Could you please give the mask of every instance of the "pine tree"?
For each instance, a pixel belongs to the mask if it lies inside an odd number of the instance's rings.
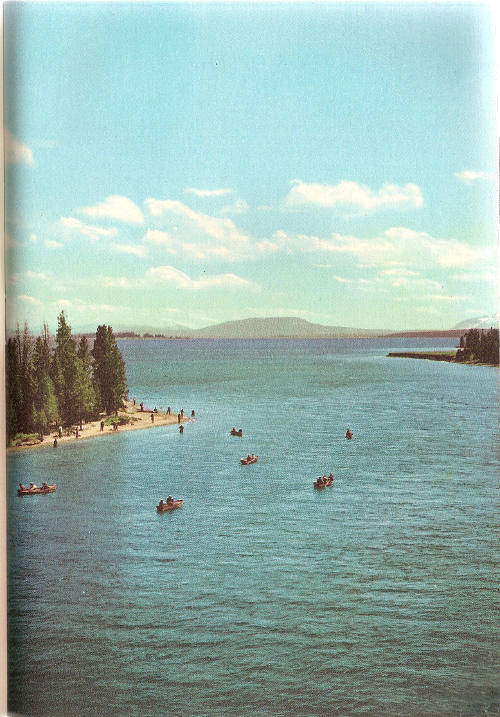
[[[53,383],[50,376],[51,362],[51,352],[49,342],[49,334],[47,325],[44,324],[42,336],[37,337],[33,354],[32,367],[33,394],[34,412],[34,420],[35,426],[41,435],[48,432],[50,424],[56,420],[58,415],[58,406]]]
[[[71,334],[71,328],[67,323],[64,311],[60,312],[58,319],[58,327],[56,335],[56,345],[53,357],[51,375],[54,385],[58,403],[59,417],[63,425],[68,426],[76,422],[79,418],[79,408],[77,384],[78,369],[78,357],[76,351],[76,343]]]
[[[16,338],[18,354],[19,374],[19,378],[21,389],[21,398],[18,416],[18,430],[25,433],[29,433],[33,431],[34,427],[34,418],[33,395],[31,354],[32,352],[32,339],[29,333],[28,323],[25,323],[22,337],[18,326],[16,333]]]
[[[88,348],[88,342],[86,337],[82,336],[78,346],[76,371],[77,369],[76,382],[80,427],[83,420],[87,421],[96,413],[96,396],[92,379],[92,358]]]
[[[20,429],[20,421],[19,419],[22,400],[22,390],[20,378],[20,365],[19,358],[20,352],[17,344],[18,338],[8,338],[6,349],[6,419],[7,444]]]
[[[99,408],[105,411],[108,415],[121,408],[128,393],[125,371],[125,365],[114,336],[111,326],[100,325],[97,329],[92,355],[94,359],[94,384],[99,403]]]

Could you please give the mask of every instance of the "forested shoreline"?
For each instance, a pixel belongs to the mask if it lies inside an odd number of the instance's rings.
[[[103,412],[109,415],[121,409],[128,394],[124,362],[111,326],[101,325],[97,327],[94,343],[91,350],[86,336],[81,336],[78,342],[73,336],[63,310],[58,317],[58,326],[54,342],[50,336],[48,327],[45,323],[41,335],[34,339],[25,323],[23,333],[18,326],[15,336],[8,339],[6,346],[6,424],[7,446],[17,437],[35,433],[42,438],[57,426],[67,427],[94,419]]]
[[[457,351],[455,359],[458,362],[474,362],[495,365],[499,365],[499,328],[492,328],[486,330],[474,328],[467,331],[460,339],[459,349]]]
[[[465,334],[460,337],[460,343],[457,351],[411,352],[390,352],[387,357],[424,359],[457,363],[482,364],[497,366],[499,365],[499,329],[491,328],[489,330],[475,329],[469,329]]]

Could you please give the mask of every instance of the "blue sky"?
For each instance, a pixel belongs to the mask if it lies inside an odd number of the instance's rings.
[[[258,316],[296,316],[324,324],[403,330],[450,327],[464,320],[497,312],[497,150],[494,21],[489,4],[79,4],[8,3],[4,6],[5,58],[7,325],[26,321],[37,332],[45,319],[54,330],[59,311],[64,308],[74,329],[94,330],[99,322],[118,328],[188,326],[195,328],[228,320]]]

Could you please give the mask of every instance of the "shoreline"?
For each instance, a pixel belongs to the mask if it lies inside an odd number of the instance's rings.
[[[499,364],[487,363],[472,361],[458,361],[456,358],[456,352],[445,351],[441,352],[435,351],[437,352],[392,352],[388,353],[386,357],[399,358],[421,359],[453,363],[461,365],[476,366],[490,366],[494,368],[499,368]]]
[[[5,450],[10,453],[53,447],[54,438],[57,437],[58,445],[95,438],[101,436],[136,430],[143,430],[168,425],[177,425],[188,421],[189,417],[185,415],[178,421],[178,413],[154,412],[154,422],[151,421],[152,410],[146,408],[142,411],[130,401],[125,401],[125,409],[118,411],[118,416],[106,416],[102,414],[97,420],[82,424],[83,428],[79,430],[79,438],[75,434],[75,427],[72,427],[69,435],[58,436],[56,430],[45,436],[42,441],[16,446],[10,446]],[[100,427],[101,421],[110,418],[120,419],[121,417],[132,418],[132,423],[120,425],[115,432],[112,425],[106,424],[102,432]]]

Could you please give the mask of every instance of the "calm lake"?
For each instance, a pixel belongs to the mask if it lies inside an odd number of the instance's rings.
[[[50,717],[248,715],[500,715],[498,671],[498,569],[499,496],[498,369],[386,357],[387,351],[454,347],[454,340],[390,340],[244,341],[118,341],[126,363],[130,395],[150,407],[197,412],[181,436],[176,425],[118,434],[8,456],[7,494],[9,541],[9,713]],[[32,481],[58,482],[55,495],[17,497],[17,484]],[[185,500],[182,509],[158,515],[154,506],[169,494]],[[315,492],[312,480],[332,470],[335,486]],[[239,459],[250,451],[259,455],[258,464],[242,467]],[[229,436],[231,427],[243,428],[243,438]],[[351,442],[344,439],[347,426],[355,433]]]

